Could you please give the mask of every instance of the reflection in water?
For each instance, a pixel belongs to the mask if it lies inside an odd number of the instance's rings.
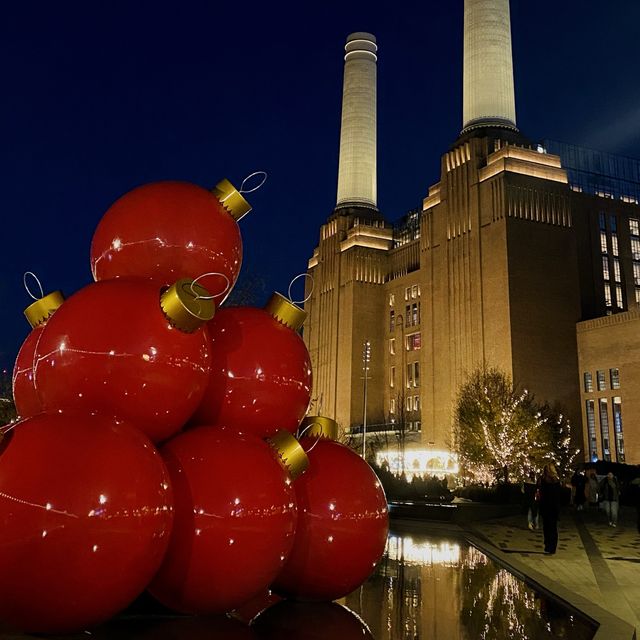
[[[364,585],[341,601],[364,619],[376,640],[526,640],[568,638],[579,640],[591,639],[596,630],[586,621],[572,615],[553,601],[542,596],[466,542],[417,534],[403,535],[391,532],[386,551],[375,573]]]

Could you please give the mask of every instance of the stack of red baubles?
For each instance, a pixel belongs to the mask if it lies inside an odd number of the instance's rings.
[[[312,384],[310,357],[298,332],[306,313],[289,300],[275,293],[265,308],[220,307],[239,275],[243,248],[237,221],[251,209],[244,197],[225,179],[211,191],[183,182],[152,183],[133,190],[116,201],[99,222],[91,247],[92,282],[65,301],[57,291],[38,300],[25,311],[33,328],[19,352],[14,371],[14,397],[20,420],[2,429],[0,445],[0,622],[23,632],[64,633],[95,627],[123,610],[146,589],[163,605],[178,612],[203,615],[233,611],[272,591],[290,599],[325,601],[345,596],[364,582],[383,553],[389,522],[384,492],[371,468],[354,452],[335,441],[336,425],[330,419],[306,417]]]

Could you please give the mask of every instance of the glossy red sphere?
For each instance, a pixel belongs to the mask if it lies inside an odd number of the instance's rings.
[[[212,344],[212,357],[210,381],[201,404],[194,417],[194,423],[219,425],[264,437],[283,429],[294,433],[309,407],[312,382],[311,364],[309,354],[303,341],[297,333],[277,321],[264,310],[250,307],[230,307],[219,311],[207,325]]]
[[[216,272],[224,274],[232,287],[238,277],[242,260],[242,242],[238,224],[210,191],[188,182],[167,181],[147,184],[134,189],[117,200],[104,215],[95,232],[91,247],[91,266],[95,281],[125,276],[151,278],[161,285],[169,285],[182,277],[195,278],[205,273]],[[213,295],[225,291],[226,281],[218,276],[210,276],[199,281]],[[226,298],[226,293],[215,299],[218,305]]]
[[[13,372],[13,396],[18,416],[25,418],[34,416],[42,411],[42,404],[36,390],[33,371],[33,364],[35,349],[45,325],[37,325],[29,334],[23,343],[18,353]]]
[[[77,410],[121,417],[142,430],[154,441],[161,441],[180,430],[199,405],[208,381],[210,357],[208,337],[203,327],[190,334],[171,327],[160,306],[158,289],[152,282],[139,279],[119,279],[91,284],[72,296],[50,319],[44,329],[35,354],[35,384],[44,409],[48,411]]]
[[[294,483],[299,513],[294,545],[286,564],[273,586],[277,594],[304,600],[333,600],[349,594],[366,580],[383,554],[388,532],[388,508],[383,488],[371,467],[351,449],[334,441],[304,438],[300,441],[309,458],[309,469]]]
[[[80,631],[105,621],[128,605],[146,586],[160,565],[168,543],[172,520],[172,499],[169,476],[159,454],[144,434],[126,424],[98,416],[49,415],[41,414],[13,425],[0,446],[0,601],[0,620],[22,631],[44,633]]]
[[[204,614],[225,612],[243,604],[264,591],[280,571],[293,543],[296,518],[295,495],[288,476],[270,446],[254,436],[235,434],[222,429],[200,427],[177,436],[164,445],[161,451],[173,482],[175,501],[175,522],[166,558],[150,587],[150,593],[165,605],[180,612]]]

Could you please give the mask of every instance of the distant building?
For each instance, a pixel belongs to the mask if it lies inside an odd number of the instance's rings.
[[[376,207],[375,162],[362,156],[373,148],[363,142],[375,126],[375,39],[369,34],[353,34],[347,39],[340,158],[339,196],[336,208],[321,229],[319,243],[308,265],[316,286],[305,308],[310,314],[303,334],[314,366],[314,410],[337,420],[342,427],[358,434],[365,419],[364,386],[367,382],[366,422],[368,432],[395,433],[400,423],[412,444],[415,464],[429,470],[450,463],[452,419],[457,392],[468,374],[480,364],[498,367],[541,399],[560,403],[572,422],[577,443],[588,457],[640,463],[640,225],[640,162],[551,141],[533,145],[518,131],[515,118],[508,0],[465,0],[464,112],[463,129],[455,143],[442,157],[440,180],[430,188],[420,209],[407,213],[398,225],[390,225]],[[586,391],[587,373],[593,377],[593,390]],[[603,371],[608,383],[601,387],[598,381]],[[362,355],[366,342],[371,358]]]

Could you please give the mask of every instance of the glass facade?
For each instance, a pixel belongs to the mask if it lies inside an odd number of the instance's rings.
[[[603,454],[603,461],[611,461],[611,459],[609,425],[608,404],[607,399],[600,398],[598,402],[599,404],[600,425],[601,431],[601,438]]]
[[[615,442],[617,461],[622,463],[625,462],[624,440],[623,433],[621,403],[621,397],[614,397],[612,403],[614,424]]]
[[[592,460],[597,460],[597,441],[595,419],[595,404],[594,400],[586,400],[586,410],[589,446],[589,458]]]
[[[561,157],[562,165],[567,171],[569,182],[577,191],[625,201],[640,203],[640,160],[599,151],[551,140],[544,140],[542,145],[547,152]]]

